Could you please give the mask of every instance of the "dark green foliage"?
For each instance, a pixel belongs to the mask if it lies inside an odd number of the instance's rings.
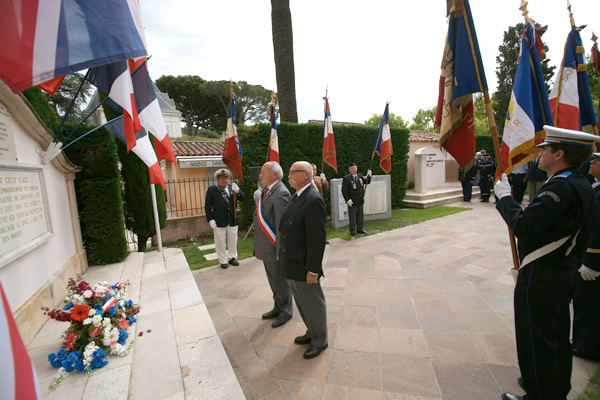
[[[22,93],[32,106],[42,121],[52,132],[56,132],[60,124],[60,120],[53,108],[49,104],[45,95],[38,87],[33,87],[22,92]]]
[[[83,170],[79,171],[74,182],[83,241],[86,250],[89,264],[107,264],[122,261],[128,253],[124,229],[123,210],[121,196],[120,176],[118,169],[118,161],[114,136],[104,128],[99,130],[79,140],[65,150],[67,157]],[[94,127],[83,125],[72,137],[79,137]],[[77,125],[71,124],[65,124],[64,130],[68,132]]]
[[[284,175],[283,182],[289,187],[287,176],[290,166],[296,161],[303,160],[317,164],[317,172],[321,174],[323,124],[302,124],[280,123],[278,127],[280,157]],[[334,125],[334,129],[338,168],[338,174],[330,167],[325,165],[325,173],[328,180],[345,176],[348,172],[348,164],[353,161],[358,165],[360,173],[365,174],[370,165],[373,149],[378,133],[378,127]],[[240,226],[247,226],[251,224],[255,207],[252,195],[256,188],[256,184],[249,181],[249,166],[260,166],[266,161],[270,131],[270,124],[260,124],[249,128],[240,127],[239,132],[243,153],[243,169],[245,180],[239,184],[248,197],[241,203]],[[400,205],[406,191],[408,154],[409,148],[409,133],[407,129],[391,129],[392,140],[394,152],[392,159],[392,168],[390,172],[392,183],[392,206],[396,207]],[[378,154],[373,161],[373,174],[378,175],[386,174],[380,169]],[[330,194],[328,190],[324,195],[328,214],[330,214]]]

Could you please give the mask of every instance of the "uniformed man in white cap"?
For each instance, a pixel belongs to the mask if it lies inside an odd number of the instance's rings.
[[[518,240],[520,268],[514,293],[515,326],[518,358],[521,374],[518,382],[526,392],[525,397],[505,392],[501,397],[506,400],[533,399],[565,399],[571,388],[572,348],[570,341],[570,315],[569,306],[575,290],[580,262],[584,253],[597,210],[596,199],[589,183],[578,168],[592,153],[593,144],[599,137],[582,132],[545,126],[546,140],[538,146],[543,148],[538,167],[547,172],[549,178],[524,210],[513,198],[509,182],[505,174],[493,189],[499,199],[496,207]]]
[[[205,203],[206,218],[214,232],[214,239],[217,256],[220,264],[223,269],[228,268],[228,264],[238,266],[237,256],[238,220],[235,209],[236,205],[235,197],[241,201],[245,200],[245,195],[236,183],[229,184],[230,174],[229,170],[223,168],[216,171],[214,175],[217,180],[217,185],[210,186],[207,191]]]

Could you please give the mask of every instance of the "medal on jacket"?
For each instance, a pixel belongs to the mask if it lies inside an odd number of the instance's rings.
[[[220,187],[221,193],[223,198],[228,202],[229,202],[229,197],[226,192],[224,188]]]

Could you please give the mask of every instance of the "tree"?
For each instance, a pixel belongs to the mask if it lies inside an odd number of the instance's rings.
[[[81,73],[77,72],[72,74],[67,75],[57,90],[54,96],[44,92],[49,103],[59,117],[63,117],[68,109],[84,77]],[[73,106],[67,118],[66,122],[80,122],[82,119],[82,107],[86,104],[92,92],[92,85],[86,80],[83,84],[81,90],[75,99]]]
[[[278,92],[281,122],[289,122],[296,123],[298,122],[295,86],[294,58],[293,53],[293,33],[289,0],[271,0],[272,11],[271,15],[275,68],[276,66],[276,79]]]
[[[515,76],[518,63],[517,61],[520,51],[520,36],[524,30],[525,26],[522,22],[515,26],[511,26],[504,33],[502,45],[499,46],[499,54],[496,58],[497,65],[496,74],[498,81],[498,87],[496,91],[493,95],[494,111],[494,115],[499,134],[501,134],[505,125],[506,115],[510,101]],[[549,66],[549,60],[546,56],[549,48],[544,43],[544,52],[542,56],[542,69],[547,91],[550,89],[550,81],[554,74],[555,66]],[[536,27],[541,26],[536,23]]]
[[[174,76],[170,75],[166,76],[162,75],[156,82],[157,87],[162,91],[168,93],[175,103],[176,107],[182,114],[183,119],[186,125],[187,134],[191,136],[201,127],[209,129],[207,125],[213,125],[208,121],[213,121],[221,111],[219,107],[207,98],[208,94],[206,90],[206,81],[197,75]]]
[[[491,129],[490,131],[489,121],[486,108],[485,99],[483,94],[475,94],[473,103],[474,113],[474,127],[476,135],[491,135]]]
[[[408,128],[408,123],[403,120],[401,116],[397,116],[393,113],[390,113],[388,119],[389,125],[391,129],[396,128],[400,129],[403,128],[405,129]],[[382,114],[373,114],[368,120],[364,122],[364,125],[367,126],[379,127],[383,116]]]
[[[413,122],[408,129],[412,130],[418,130],[432,132],[439,132],[439,128],[434,127],[434,123],[437,106],[425,110],[423,109],[419,109],[413,118]]]
[[[207,92],[212,99],[222,107],[224,113],[223,126],[221,130],[225,130],[226,121],[230,105],[230,88],[231,86],[236,96],[236,122],[238,126],[244,125],[249,121],[256,123],[269,121],[269,103],[271,100],[271,91],[260,85],[251,85],[244,81],[237,82],[221,81],[210,81],[206,83]],[[217,127],[216,124],[213,129]]]

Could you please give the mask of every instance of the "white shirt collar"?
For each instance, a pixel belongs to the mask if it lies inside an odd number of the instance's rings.
[[[312,181],[306,184],[306,185],[296,192],[297,193],[297,197],[299,197],[310,185],[311,187]]]

